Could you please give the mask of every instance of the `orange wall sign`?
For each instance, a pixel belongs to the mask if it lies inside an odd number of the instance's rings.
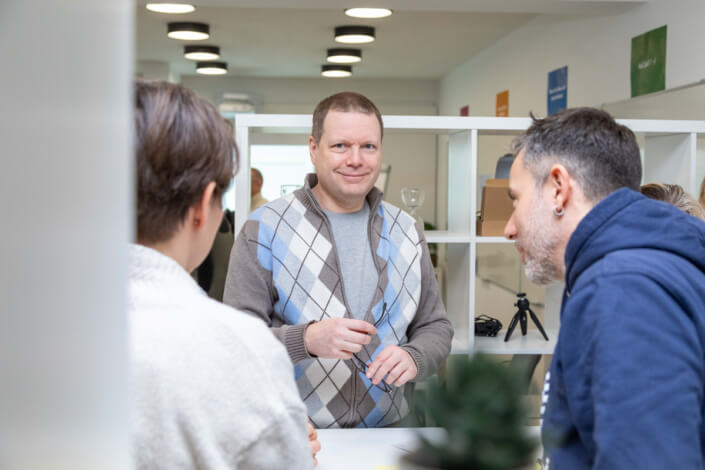
[[[496,116],[501,117],[507,117],[509,108],[509,90],[505,90],[496,94]]]

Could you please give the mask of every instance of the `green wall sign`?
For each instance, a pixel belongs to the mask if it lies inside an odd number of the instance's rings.
[[[632,38],[631,49],[631,96],[634,97],[663,90],[665,90],[667,26],[665,25]]]

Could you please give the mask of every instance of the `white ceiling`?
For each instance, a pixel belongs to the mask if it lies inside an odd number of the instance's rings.
[[[333,41],[333,27],[346,24],[367,24],[376,27],[377,40],[370,44],[358,46],[363,50],[363,62],[354,66],[354,76],[360,78],[400,78],[437,79],[538,14],[605,15],[618,13],[644,2],[640,0],[614,0],[608,1],[570,0],[389,0],[376,2],[375,6],[385,6],[394,9],[392,17],[375,20],[361,20],[344,16],[343,9],[352,6],[369,6],[371,2],[328,0],[196,0],[197,11],[183,15],[165,15],[148,11],[144,8],[145,0],[137,3],[137,60],[168,62],[172,73],[178,75],[194,75],[195,64],[183,58],[183,44],[198,44],[173,40],[166,37],[166,24],[171,21],[198,21],[210,24],[211,38],[201,43],[221,46],[222,60],[229,62],[229,75],[272,77],[319,77],[327,47],[346,47]]]

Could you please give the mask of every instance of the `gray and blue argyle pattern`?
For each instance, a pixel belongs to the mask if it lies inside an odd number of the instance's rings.
[[[272,273],[273,286],[277,293],[273,312],[283,323],[293,325],[322,320],[329,317],[351,317],[345,304],[337,251],[346,247],[336,247],[325,214],[303,203],[312,196],[303,189],[271,202],[250,215],[250,220],[257,221],[257,260],[262,267]],[[377,325],[378,335],[357,355],[367,364],[387,346],[406,344],[407,330],[416,313],[421,293],[421,269],[422,243],[413,218],[398,208],[382,201],[374,209],[370,222],[370,238],[379,272],[379,280],[373,300],[365,319]],[[295,365],[295,375],[300,394],[308,409],[309,416],[316,427],[375,427],[396,423],[408,413],[408,405],[404,397],[403,387],[390,386],[390,392],[373,385],[352,361],[312,358]]]

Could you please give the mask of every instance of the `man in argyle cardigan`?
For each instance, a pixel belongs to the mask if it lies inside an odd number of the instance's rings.
[[[302,189],[269,203],[252,213],[240,232],[232,250],[224,302],[263,319],[286,348],[295,367],[297,386],[315,427],[374,427],[391,425],[401,420],[409,411],[410,384],[434,373],[450,352],[453,331],[440,298],[422,227],[407,213],[382,200],[382,193],[374,187],[381,165],[382,118],[376,106],[362,95],[345,91],[324,99],[315,109],[309,147],[316,173],[308,176]],[[351,308],[361,303],[364,308]]]

